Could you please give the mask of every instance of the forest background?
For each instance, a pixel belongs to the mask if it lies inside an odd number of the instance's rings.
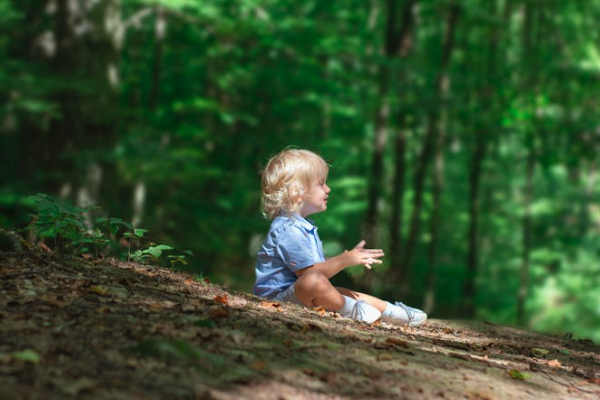
[[[333,255],[365,238],[370,246],[385,249],[385,262],[370,273],[357,266],[337,276],[335,281],[424,308],[436,318],[474,318],[600,340],[600,213],[598,171],[600,148],[600,3],[596,1],[518,0],[346,0],[330,1],[250,0],[0,0],[0,227],[22,229],[30,222],[31,194],[46,193],[82,207],[101,206],[98,215],[120,217],[150,231],[150,240],[195,252],[186,269],[239,290],[250,291],[254,280],[254,256],[270,223],[260,215],[260,170],[269,157],[289,145],[315,150],[331,164],[329,211],[314,216],[328,255]]]

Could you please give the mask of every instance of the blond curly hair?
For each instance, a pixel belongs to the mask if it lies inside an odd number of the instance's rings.
[[[304,204],[302,198],[314,182],[327,178],[329,167],[323,158],[311,151],[302,149],[285,149],[270,159],[263,170],[262,177],[262,200],[264,215],[271,220],[281,214],[291,214],[299,212]]]

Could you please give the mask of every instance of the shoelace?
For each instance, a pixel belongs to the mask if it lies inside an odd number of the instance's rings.
[[[364,314],[363,309],[361,306],[362,302],[363,304],[365,302],[361,300],[358,300],[353,310],[352,314],[352,318],[355,319],[362,321],[364,320]]]
[[[407,314],[409,319],[409,323],[414,319],[415,315],[411,307],[405,305],[404,303],[400,302],[395,302],[394,305],[400,307],[405,310],[405,311]]]

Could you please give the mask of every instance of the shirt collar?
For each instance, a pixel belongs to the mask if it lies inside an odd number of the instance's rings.
[[[306,232],[310,233],[314,233],[317,229],[312,220],[307,219],[298,214],[294,214],[290,217],[297,220],[299,225],[306,230]]]

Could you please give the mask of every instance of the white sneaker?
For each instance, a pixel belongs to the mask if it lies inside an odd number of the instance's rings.
[[[427,320],[427,314],[421,310],[407,306],[401,302],[397,302],[393,304],[389,303],[386,309],[382,315],[382,321],[393,324],[414,327],[421,325]]]
[[[343,317],[350,318],[359,321],[363,322],[370,323],[374,322],[380,318],[382,314],[379,310],[362,300],[358,300],[354,306],[351,310],[347,315],[339,314]]]

